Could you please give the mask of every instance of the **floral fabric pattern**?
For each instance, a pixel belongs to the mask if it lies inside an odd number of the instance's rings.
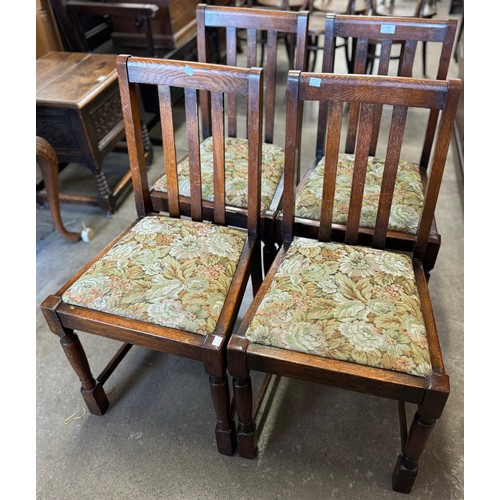
[[[418,165],[400,160],[394,191],[388,229],[412,234],[416,234],[422,211],[424,197],[422,184]],[[360,222],[360,226],[372,228],[375,226],[385,160],[369,157],[367,167],[367,171]],[[320,220],[324,170],[324,159],[323,157],[306,182],[302,190],[297,193],[296,206],[296,216],[314,220]],[[340,154],[338,163],[333,214],[333,223],[346,224],[348,215],[354,163],[354,155]]]
[[[252,342],[344,361],[401,372],[423,377],[432,373],[426,333],[411,260],[407,256],[374,249],[337,243],[323,243],[304,238],[295,238],[246,332],[247,339]]]
[[[248,140],[239,138],[225,138],[225,175],[226,205],[247,209],[248,205]],[[278,145],[263,143],[262,148],[261,202],[262,211],[268,210],[275,193],[284,168],[284,151]],[[200,154],[202,185],[202,198],[207,201],[214,202],[214,189],[213,174],[214,170],[213,153],[213,140],[210,136],[200,144]],[[190,197],[190,186],[189,163],[187,158],[178,164],[178,174],[179,192],[181,196]],[[153,190],[167,192],[166,185],[166,176],[164,175],[153,185]]]
[[[246,238],[245,231],[209,224],[160,216],[149,216],[142,219],[96,263],[73,284],[62,296],[62,300],[67,303],[143,321],[200,334],[213,333],[222,308]]]

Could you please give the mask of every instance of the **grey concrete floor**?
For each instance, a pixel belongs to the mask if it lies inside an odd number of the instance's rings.
[[[269,405],[259,444],[258,456],[253,460],[223,456],[217,453],[213,431],[215,423],[207,378],[201,365],[194,361],[134,347],[106,384],[111,406],[103,418],[85,413],[77,378],[67,362],[56,336],[51,333],[38,307],[47,295],[55,292],[76,272],[136,218],[133,196],[129,196],[113,216],[107,218],[97,209],[63,205],[62,215],[68,230],[79,230],[83,221],[94,230],[95,238],[89,243],[69,244],[54,230],[48,208],[38,207],[36,214],[36,498],[42,500],[138,499],[142,500],[177,499],[223,500],[228,499],[380,499],[402,497],[391,490],[391,475],[400,445],[396,402],[302,382],[280,379]],[[419,476],[409,498],[459,499],[464,497],[464,459],[463,228],[463,184],[451,148],[435,218],[444,241],[429,286],[447,370],[451,380],[451,395],[421,460]],[[80,333],[80,338],[87,352],[94,374],[98,374],[119,346],[113,341]],[[84,167],[75,164],[62,173],[62,187],[93,186]],[[118,171],[127,168],[126,156],[112,153],[105,161],[111,182]],[[162,168],[160,148],[155,147],[155,160],[149,175],[159,176]],[[284,133],[283,115],[278,113],[276,142],[282,144]],[[447,17],[448,1],[440,1],[443,17]],[[248,292],[242,307],[242,314],[251,299]],[[457,75],[453,61],[449,76]],[[311,137],[316,129],[311,125]]]

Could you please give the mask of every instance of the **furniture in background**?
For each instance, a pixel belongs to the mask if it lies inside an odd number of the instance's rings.
[[[55,23],[50,5],[47,0],[36,0],[36,58],[40,57],[51,51],[63,50],[58,31],[55,26]]]
[[[364,75],[368,65],[371,44],[375,39],[380,46],[378,75],[392,74],[408,77],[412,76],[417,43],[434,43],[441,49],[434,74],[437,81],[446,79],[452,55],[457,25],[456,19],[447,21],[369,16],[349,16],[328,14],[326,22],[325,46],[322,73],[339,73],[336,55],[337,39],[350,39],[354,51],[351,56],[351,72]],[[415,244],[418,225],[421,218],[431,150],[435,145],[438,110],[420,111],[429,115],[426,129],[412,131],[412,135],[418,134],[423,148],[403,152],[401,165],[397,172],[392,210],[385,246],[394,250],[411,251]],[[320,224],[321,188],[321,175],[326,148],[326,139],[328,103],[323,101],[319,106],[316,157],[297,188],[296,209],[296,235],[317,238]],[[376,159],[385,153],[379,136],[388,128],[381,129],[383,106],[377,104],[372,115],[373,125],[371,130],[369,154],[370,162],[367,174],[367,184],[360,226],[360,241],[364,244],[369,244],[379,223],[376,206],[381,190],[382,173],[374,165],[384,165]],[[333,217],[334,237],[337,241],[343,241],[347,230],[347,217],[349,209],[350,181],[354,165],[352,161],[344,160],[339,177],[342,181],[342,190],[338,190],[339,201],[336,205]],[[358,129],[359,105],[353,102],[346,111],[347,116],[344,155],[354,154]],[[441,244],[441,238],[435,221],[433,221],[423,262],[427,276],[434,267]],[[400,60],[391,67],[391,53],[394,42],[401,46]],[[277,218],[276,228],[280,231],[279,226],[282,216],[281,212]],[[408,169],[413,171],[409,176]]]
[[[60,193],[60,202],[101,207],[107,214],[112,214],[130,191],[131,185],[131,176],[129,170],[115,186],[110,187],[102,168],[103,158],[124,140],[125,132],[117,76],[115,55],[58,51],[48,53],[36,60],[36,135],[46,139],[55,150],[60,163],[80,163],[90,170],[95,180],[97,193],[95,196]],[[37,201],[42,203],[47,201],[47,192],[41,188],[37,193]],[[147,144],[147,154],[150,159],[152,152],[151,145]],[[148,133],[143,126],[144,140],[148,140]]]
[[[220,30],[226,46],[226,61],[228,65],[252,67],[258,65],[258,34],[266,37],[266,54],[264,69],[264,140],[262,156],[262,235],[264,243],[264,264],[269,266],[276,253],[274,222],[281,198],[284,154],[282,145],[274,143],[274,133],[276,101],[282,97],[277,94],[277,83],[286,84],[286,76],[280,81],[277,65],[278,49],[278,36],[283,35],[292,37],[295,48],[295,61],[290,65],[290,69],[305,69],[307,29],[307,13],[254,8],[219,7],[200,4],[197,9],[197,32],[199,62],[208,62],[216,50],[210,43],[214,39],[209,37],[210,30]],[[239,227],[245,227],[247,215],[247,201],[243,195],[248,184],[246,162],[247,143],[245,122],[241,121],[238,129],[236,99],[230,97],[227,103],[229,118],[225,148],[226,162],[230,162],[233,174],[227,177],[226,191],[227,211],[226,215],[228,222]],[[201,163],[204,210],[212,211],[213,201],[212,157],[211,153],[213,128],[211,119],[212,105],[205,92],[200,97],[203,142],[201,148]],[[151,196],[154,209],[169,212],[170,206],[167,191],[167,178],[164,174],[153,186]],[[182,180],[180,187],[182,197],[181,212],[190,214],[190,193],[188,184]],[[188,173],[187,161],[178,163],[180,178],[185,179]],[[240,44],[242,53],[238,54],[237,32],[242,33],[246,42]]]
[[[91,414],[103,415],[110,404],[102,386],[132,346],[136,345],[200,361],[208,377],[216,418],[216,439],[219,452],[230,456],[234,452],[235,434],[226,369],[225,347],[236,320],[250,274],[256,292],[262,280],[261,271],[259,230],[260,196],[260,163],[262,139],[262,68],[240,68],[160,59],[138,58],[122,55],[117,60],[117,67],[138,219],[57,292],[46,299],[41,307],[52,332],[59,336],[63,350],[81,382],[81,392]],[[224,179],[229,170],[225,168],[224,150],[225,124],[224,98],[228,95],[236,95],[246,102],[248,141],[247,229],[229,227],[225,215]],[[163,156],[168,182],[169,216],[153,211],[149,189],[141,129],[138,84],[150,85],[159,92],[163,143]],[[198,90],[210,92],[212,97],[214,210],[210,215],[203,211],[199,148]],[[92,375],[88,360],[75,330],[124,342],[116,355],[97,378]],[[178,188],[176,145],[186,139],[189,148],[188,157],[191,213],[188,220],[181,216],[181,201]],[[185,95],[186,135],[174,127],[171,87],[181,87]]]
[[[190,61],[197,61],[196,44],[196,30],[195,11],[198,0],[126,0],[122,2],[78,0],[49,0],[51,4],[65,50],[73,52],[91,52],[121,54],[130,53],[136,56],[157,57]],[[157,124],[159,111],[157,96],[140,85],[144,110],[147,115],[146,125],[150,131]],[[219,5],[232,5],[235,0],[210,0],[206,3],[213,3]],[[182,92],[175,92],[174,101],[182,97]]]
[[[53,147],[44,139],[36,136],[36,161],[42,176],[47,194],[48,203],[55,229],[70,243],[74,243],[83,238],[88,239],[88,231],[76,232],[68,231],[65,227],[61,217],[59,201],[59,186],[58,182],[59,166],[56,153]]]
[[[315,70],[318,52],[323,49],[320,40],[325,38],[325,23],[327,14],[354,15],[368,15],[370,8],[369,0],[306,0],[302,8],[309,11],[309,21],[308,68],[311,72]],[[348,43],[347,39],[342,40],[338,38],[336,48],[344,48],[347,68],[350,69],[350,59]],[[312,56],[312,61],[309,66],[310,53]]]
[[[152,56],[179,48],[192,38],[195,32],[195,22],[194,13],[197,1],[193,0],[179,1],[157,0],[152,2],[141,0],[114,2],[109,1],[63,0],[50,0],[56,21],[66,50],[87,52],[111,49],[113,53],[132,51],[138,55]]]
[[[241,458],[255,458],[258,441],[252,397],[251,372],[256,372],[323,384],[398,401],[402,447],[393,475],[393,490],[409,493],[417,476],[419,460],[431,432],[444,409],[450,390],[436,330],[423,262],[451,137],[461,86],[460,80],[443,81],[384,76],[338,75],[292,71],[289,76],[287,98],[283,238],[283,245],[236,333],[231,336],[228,346],[228,370],[233,379],[235,404],[238,416],[238,448]],[[394,181],[405,139],[404,132],[413,109],[438,109],[441,115],[429,179],[426,188],[423,212],[413,249],[406,254],[386,249],[387,231],[393,198]],[[327,128],[319,231],[315,238],[298,237],[295,232],[295,205],[296,169],[301,167],[297,151],[302,135],[300,106],[318,100],[328,105]],[[371,241],[360,244],[360,222],[367,169],[374,110],[383,103],[392,108],[386,155],[371,168],[382,169],[382,187],[375,230]],[[345,240],[333,243],[332,210],[342,202],[336,195],[341,185],[338,175],[346,161],[340,153],[340,141],[345,105],[360,105],[357,136],[353,159],[354,170],[349,182],[351,189]],[[418,406],[408,432],[405,403]],[[376,429],[376,422],[370,421],[369,425]]]
[[[425,19],[433,19],[437,14],[437,0],[370,0],[371,4],[371,14],[375,16],[400,17],[413,17]],[[427,77],[427,51],[426,42],[422,42],[422,76]],[[372,60],[377,58],[376,54],[377,46],[372,44],[371,50]]]

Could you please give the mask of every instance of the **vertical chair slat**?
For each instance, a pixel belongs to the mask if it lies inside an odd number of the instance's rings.
[[[276,68],[278,35],[276,31],[268,31],[267,36],[267,44],[266,48],[268,61],[267,73],[265,75],[266,84],[265,85],[265,124],[264,139],[266,143],[272,143],[273,139],[275,106],[276,84]]]
[[[119,80],[120,92],[129,158],[131,169],[135,201],[138,214],[139,217],[143,217],[149,213],[152,209],[152,202],[149,189],[144,152],[142,133],[141,121],[138,110],[139,106],[138,89],[136,84],[131,84],[128,80],[127,63],[129,56],[119,55],[117,58],[117,72]]]
[[[214,223],[224,225],[225,223],[225,142],[224,123],[223,94],[220,92],[213,92],[211,95],[212,113],[213,149],[214,173]]]
[[[345,153],[352,154],[354,151],[358,126],[360,107],[358,103],[350,103],[349,108],[349,115],[347,129]],[[353,67],[353,72],[356,74],[365,74],[366,70],[368,47],[368,38],[360,38],[356,40],[355,57]]]
[[[413,68],[417,45],[417,40],[405,40],[402,44],[402,56],[400,59],[399,64],[398,75],[403,76],[410,77],[412,76]]]
[[[393,112],[388,141],[390,145],[386,156],[380,195],[374,234],[373,243],[374,248],[384,248],[389,221],[394,191],[405,128],[407,113],[407,107],[401,106],[395,106]]]
[[[226,30],[226,51],[227,65],[233,66],[237,66],[237,35],[236,28],[232,27],[228,27]],[[227,96],[228,102],[228,135],[231,137],[237,137],[237,98],[236,94],[230,94]]]
[[[187,143],[188,151],[190,179],[191,218],[196,221],[200,221],[203,219],[202,214],[201,170],[200,154],[199,143],[200,143],[199,130],[197,98],[197,93],[196,89],[190,88],[185,88],[186,123],[188,139]]]
[[[208,41],[206,36],[205,21],[205,8],[201,8],[196,10],[196,20],[197,24],[201,29],[197,29],[197,46],[198,62],[207,63]],[[208,92],[200,90],[199,95],[201,111],[202,133],[203,140],[212,135],[212,132],[210,118],[211,110]]]
[[[177,166],[177,161],[175,143],[175,138],[172,107],[170,86],[166,85],[159,85],[158,89],[160,113],[162,140],[163,144],[168,144],[172,146],[164,149],[164,165],[166,177],[166,183],[168,198],[168,207],[170,216],[175,217],[179,217],[180,213]]]
[[[392,39],[383,39],[380,44],[381,48],[380,47],[379,63],[377,75],[388,75],[390,63],[392,48]]]
[[[366,73],[367,62],[368,52],[368,39],[364,37],[361,37],[352,41],[355,42],[354,49],[354,60],[352,65],[353,73],[358,74],[362,74]]]
[[[327,139],[324,169],[323,190],[319,231],[319,241],[331,241],[331,228],[333,213],[338,161],[339,157],[339,151],[342,123],[343,103],[332,103],[330,109],[328,120]]]
[[[388,75],[393,44],[391,39],[383,39],[381,43],[378,71],[378,75]],[[376,153],[377,146],[383,109],[383,105],[376,105],[374,112],[373,127],[369,155],[373,157]]]
[[[257,29],[247,29],[247,66],[252,67],[257,65]]]
[[[324,46],[323,52],[322,73],[331,73],[333,70],[335,62],[335,55],[336,51],[335,46],[336,42],[336,38],[333,33],[335,18],[328,13],[325,23]],[[318,125],[317,132],[316,155],[316,160],[324,155],[325,147],[326,125],[328,113],[328,104],[321,101],[320,100],[318,110]]]
[[[356,151],[355,161],[353,170],[352,187],[349,208],[345,239],[346,243],[353,244],[357,243],[365,182],[367,170],[367,164],[373,120],[374,105],[370,104],[362,104],[360,113],[359,124],[359,128],[355,151]]]

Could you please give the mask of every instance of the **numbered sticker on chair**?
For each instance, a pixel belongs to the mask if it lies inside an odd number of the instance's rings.
[[[394,34],[396,30],[396,26],[393,24],[382,24],[380,30],[381,33],[388,34]]]
[[[310,86],[316,87],[320,87],[321,85],[321,79],[316,77],[311,77],[309,83]]]
[[[186,65],[184,69],[184,72],[190,76],[192,76],[194,73],[193,67],[192,69],[189,65]]]
[[[219,336],[214,336],[213,340],[212,341],[212,345],[219,347],[221,344],[223,340],[223,337]]]

